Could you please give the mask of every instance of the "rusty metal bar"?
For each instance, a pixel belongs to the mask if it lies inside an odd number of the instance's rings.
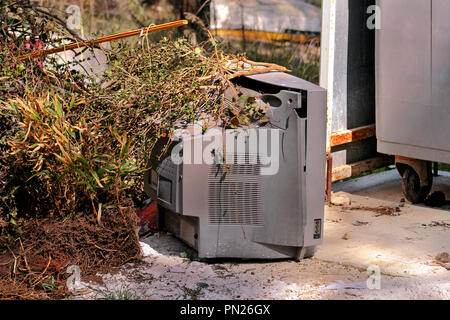
[[[331,202],[332,182],[332,157],[331,153],[327,153],[326,166],[326,192],[325,196],[326,198],[326,202]]]
[[[300,34],[296,34],[280,33],[264,31],[250,30],[236,30],[220,29],[216,29],[212,31],[217,35],[222,37],[226,37],[238,39],[260,40],[263,41],[288,41],[300,43],[308,43],[314,41],[320,42],[320,36],[309,36]]]
[[[380,157],[373,158],[350,164],[335,168],[333,168],[332,173],[332,182],[337,181],[348,178],[356,176],[370,171],[391,165],[395,163],[394,157],[390,156],[382,156]]]
[[[179,20],[177,21],[171,22],[149,27],[125,32],[107,36],[92,40],[89,40],[68,44],[60,47],[33,52],[22,56],[16,57],[19,61],[37,57],[44,56],[69,50],[77,49],[88,46],[93,46],[101,43],[108,42],[142,34],[143,35],[152,32],[169,29],[170,28],[179,27],[188,24],[188,20]]]
[[[331,146],[333,147],[353,142],[363,140],[369,138],[374,137],[376,133],[376,129],[375,124],[366,126],[360,127],[354,129],[341,131],[332,133],[331,138]]]

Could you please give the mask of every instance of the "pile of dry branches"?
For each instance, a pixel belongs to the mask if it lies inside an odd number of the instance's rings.
[[[282,67],[249,61],[241,56],[229,56],[220,51],[215,40],[211,38],[199,45],[193,45],[183,39],[164,39],[157,43],[150,43],[145,35],[137,47],[123,42],[107,52],[109,67],[100,81],[75,71],[68,65],[57,65],[53,57],[29,59],[20,63],[17,57],[50,46],[56,46],[63,40],[78,40],[49,16],[37,10],[26,0],[0,1],[1,82],[0,87],[0,241],[0,296],[30,298],[43,296],[26,294],[25,290],[44,289],[48,295],[58,295],[64,292],[65,271],[68,265],[78,265],[84,275],[95,273],[103,266],[119,265],[139,257],[140,251],[136,227],[135,202],[142,199],[142,173],[147,170],[150,158],[168,149],[175,123],[192,123],[207,118],[229,127],[235,127],[264,119],[265,109],[243,95],[232,82],[233,77],[273,70],[288,71]],[[225,90],[232,90],[234,96],[231,103],[225,103]],[[155,146],[162,143],[163,147],[156,152]]]
[[[118,265],[141,256],[136,228],[137,222],[133,203],[125,194],[123,176],[137,169],[128,156],[129,141],[125,132],[119,132],[87,112],[86,117],[81,113],[89,107],[85,104],[91,97],[84,86],[89,79],[66,68],[51,63],[52,59],[37,58],[21,62],[16,57],[50,46],[57,46],[64,41],[77,41],[57,20],[34,9],[28,0],[6,1],[0,2],[0,42],[2,50],[0,54],[1,69],[0,74],[0,238],[0,297],[43,298],[65,292],[66,267],[73,264],[79,266],[83,275],[93,274],[104,265]],[[107,131],[109,140],[104,140],[103,133]]]

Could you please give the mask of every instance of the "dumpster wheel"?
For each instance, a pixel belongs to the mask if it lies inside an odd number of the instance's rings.
[[[428,178],[429,183],[427,185],[423,185],[419,176],[413,168],[407,167],[404,171],[402,177],[402,185],[403,193],[407,200],[414,204],[418,203],[423,202],[431,190],[432,182],[432,175],[429,173]]]

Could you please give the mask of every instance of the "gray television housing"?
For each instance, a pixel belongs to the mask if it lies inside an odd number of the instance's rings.
[[[246,148],[230,152],[237,146],[225,145],[226,158],[237,160],[234,164],[225,165],[215,164],[175,164],[170,157],[165,158],[155,172],[147,172],[145,176],[145,190],[150,197],[157,198],[159,206],[160,226],[165,227],[197,251],[199,258],[229,258],[262,259],[302,258],[312,256],[317,245],[321,244],[323,239],[326,148],[326,90],[299,78],[279,72],[243,77],[235,81],[246,93],[270,105],[268,112],[271,121],[265,126],[255,129],[259,138],[264,130],[268,136],[268,149],[273,157],[274,148],[279,146],[278,171],[272,175],[263,175],[264,163],[248,146],[248,137],[244,136]],[[203,138],[193,134],[192,139]],[[183,139],[183,148],[188,148]],[[202,148],[206,148],[206,143],[202,142]]]

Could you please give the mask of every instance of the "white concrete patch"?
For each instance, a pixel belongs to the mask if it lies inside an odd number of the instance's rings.
[[[101,275],[103,284],[91,283],[86,284],[96,290],[86,295],[73,297],[73,299],[93,299],[104,298],[106,293],[111,293],[118,297],[125,292],[127,297],[146,299],[333,299],[450,299],[450,272],[442,267],[430,265],[436,255],[442,252],[450,252],[450,229],[441,226],[431,227],[427,225],[434,221],[450,221],[450,211],[405,204],[397,216],[377,216],[372,210],[351,210],[356,207],[398,206],[401,197],[401,187],[394,171],[365,178],[361,184],[364,191],[353,190],[360,195],[340,192],[334,196],[349,198],[351,205],[326,207],[325,218],[324,244],[319,247],[315,257],[300,262],[290,261],[237,261],[206,263],[181,258],[180,254],[190,250],[186,245],[169,235],[156,235],[143,240],[141,244],[144,258],[141,263],[129,264],[121,268],[118,273]],[[366,271],[369,266],[378,266],[381,274],[379,291],[366,288],[327,290],[327,286],[334,283],[357,284],[366,282],[369,276]],[[340,191],[355,188],[355,181],[348,181],[348,185],[340,184]],[[447,178],[443,176],[438,181],[437,188],[446,188],[442,183]],[[352,236],[347,240],[341,239],[347,232]],[[181,269],[185,272],[172,272]],[[371,183],[371,177],[377,182]]]
[[[162,255],[159,253],[147,244],[143,242],[140,242],[141,249],[142,255],[144,258],[147,257],[157,257]]]

